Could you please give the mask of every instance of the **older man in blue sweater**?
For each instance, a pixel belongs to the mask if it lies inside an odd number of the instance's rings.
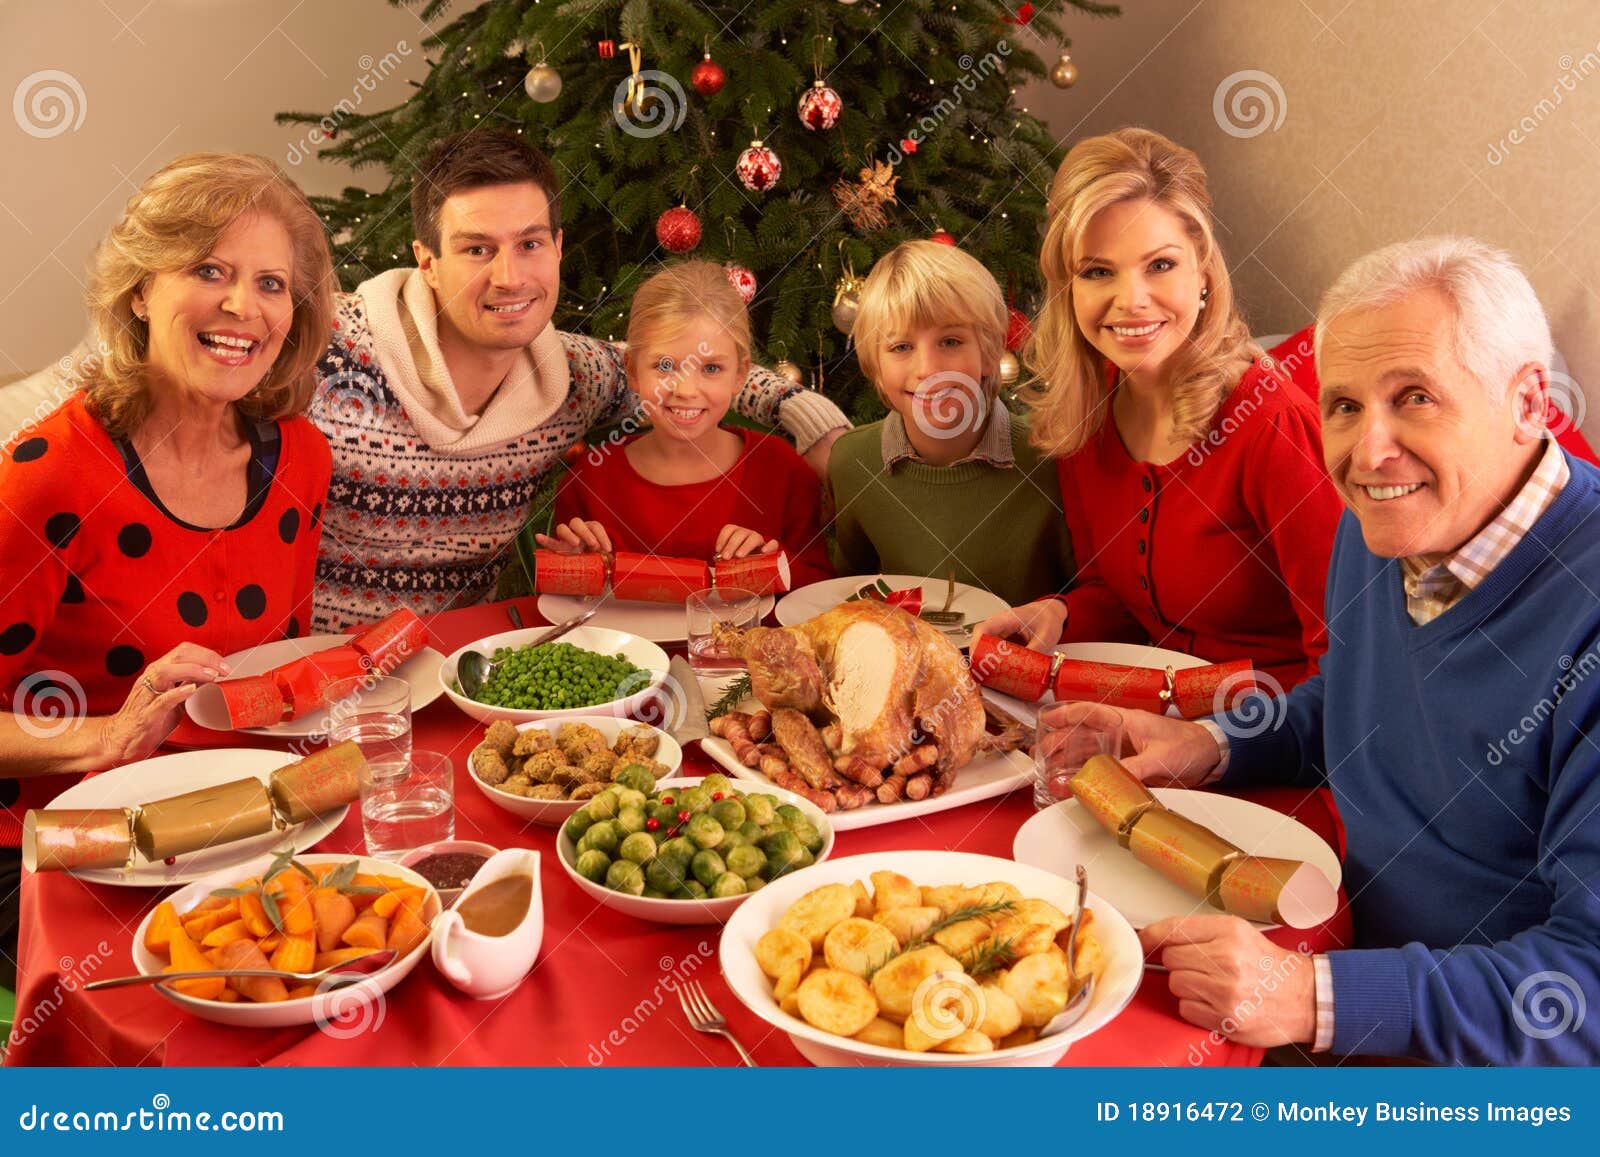
[[[1600,993],[1600,745],[1600,615],[1600,471],[1566,456],[1543,432],[1551,335],[1529,282],[1505,254],[1468,239],[1439,238],[1394,245],[1356,262],[1325,295],[1316,327],[1325,462],[1349,509],[1336,537],[1325,600],[1330,646],[1319,675],[1271,705],[1272,722],[1225,714],[1199,724],[1091,705],[1061,705],[1052,722],[1122,727],[1133,749],[1127,767],[1148,782],[1237,787],[1284,784],[1331,786],[1348,832],[1345,872],[1358,946],[1314,957],[1310,968],[1271,969],[1289,979],[1264,992],[1262,964],[1285,953],[1236,917],[1197,916],[1161,921],[1144,930],[1146,951],[1159,952],[1184,1017],[1246,1042],[1461,1064],[1600,1064],[1600,1012],[1587,1007]]]

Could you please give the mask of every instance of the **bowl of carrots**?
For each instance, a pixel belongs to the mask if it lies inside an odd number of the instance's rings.
[[[404,978],[427,953],[431,922],[441,909],[439,893],[422,875],[395,863],[352,854],[289,855],[285,853],[190,884],[157,905],[135,931],[132,961],[141,974],[212,969],[268,968],[292,972],[312,972],[377,949],[390,948],[399,953],[391,963],[354,984],[326,990],[269,977],[223,977],[175,981],[155,989],[192,1015],[219,1023],[252,1027],[280,1027],[315,1023],[346,1029],[366,1022],[368,1007]]]

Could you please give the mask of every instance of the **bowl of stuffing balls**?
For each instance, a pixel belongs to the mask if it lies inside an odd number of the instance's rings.
[[[590,799],[617,783],[649,795],[658,781],[676,774],[682,763],[682,748],[670,734],[646,724],[600,715],[512,724],[503,720],[492,723],[468,759],[473,782],[488,799],[508,812],[545,826],[561,826]]]

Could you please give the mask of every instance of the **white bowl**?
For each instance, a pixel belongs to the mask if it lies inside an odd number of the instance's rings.
[[[182,1009],[198,1017],[226,1025],[263,1028],[313,1024],[324,1025],[336,1035],[351,1035],[377,1020],[368,1008],[408,975],[430,952],[431,931],[415,949],[358,983],[311,996],[270,1003],[240,1001],[232,1003],[196,998],[161,986],[154,989]],[[403,878],[427,890],[422,922],[428,926],[441,909],[439,894],[421,875],[396,863],[358,855],[314,854],[295,857],[305,865],[359,861],[361,873]],[[180,916],[201,902],[215,889],[230,887],[270,867],[271,856],[215,874],[182,888],[168,898]],[[155,909],[139,925],[133,937],[132,958],[139,973],[147,975],[161,972],[168,962],[145,947],[145,933]]]
[[[648,681],[641,676],[638,687],[631,687],[627,695],[609,702],[559,710],[537,711],[497,707],[468,698],[457,687],[457,662],[464,651],[475,650],[489,657],[497,648],[526,646],[549,628],[535,628],[509,631],[484,637],[458,649],[447,658],[439,669],[439,678],[445,693],[457,707],[472,717],[486,723],[502,720],[517,723],[546,719],[569,719],[592,715],[628,716],[640,711],[666,679],[669,661],[667,654],[654,643],[635,635],[600,627],[584,626],[573,629],[556,640],[605,655],[621,654],[634,665],[648,671]]]
[[[406,868],[415,869],[416,865],[433,855],[462,854],[472,854],[482,856],[486,862],[502,849],[477,841],[456,840],[452,839],[428,844],[413,849],[399,858],[399,863]],[[437,888],[442,906],[447,908],[453,905],[468,884],[464,884],[459,888]]]
[[[675,774],[681,766],[683,754],[681,746],[670,734],[650,725],[621,719],[613,716],[577,716],[553,721],[536,721],[517,725],[520,732],[537,727],[555,734],[564,722],[586,723],[596,728],[606,738],[608,745],[613,744],[623,730],[643,730],[655,733],[659,742],[655,759],[668,767],[663,779]],[[508,812],[545,826],[559,826],[585,802],[581,800],[549,800],[528,798],[485,784],[471,769],[469,759],[469,770],[473,782],[486,798]]]
[[[576,843],[562,830],[557,839],[558,860],[569,878],[583,891],[599,903],[638,918],[668,924],[705,924],[726,922],[741,905],[775,885],[767,884],[758,893],[704,900],[656,898],[630,895],[607,888],[580,875],[575,869]],[[796,805],[824,836],[824,844],[814,859],[819,865],[832,853],[836,835],[826,816],[814,804],[795,794],[773,786],[751,791],[735,780],[734,789],[743,795],[770,794],[784,803]],[[702,782],[702,777],[665,779],[658,781],[657,788],[690,788]]]
[[[1137,990],[1143,974],[1143,953],[1133,928],[1116,909],[1090,891],[1086,903],[1107,962],[1084,1017],[1062,1033],[1027,1044],[983,1054],[922,1053],[867,1044],[828,1033],[782,1011],[772,995],[772,983],[758,966],[753,949],[761,936],[778,925],[783,912],[805,893],[825,884],[867,882],[873,871],[896,871],[922,886],[975,885],[1001,880],[1016,885],[1026,897],[1046,900],[1068,914],[1074,909],[1076,884],[1046,871],[1000,858],[966,853],[937,851],[898,851],[867,854],[823,862],[781,878],[754,894],[729,920],[720,940],[719,956],[723,975],[736,998],[767,1022],[787,1033],[801,1054],[818,1066],[1049,1066],[1057,1064],[1073,1043],[1100,1029],[1121,1012]]]

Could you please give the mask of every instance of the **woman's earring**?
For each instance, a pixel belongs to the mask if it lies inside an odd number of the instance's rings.
[[[1201,290],[1199,308],[1203,310],[1206,306],[1210,291],[1209,287],[1206,287]]]

